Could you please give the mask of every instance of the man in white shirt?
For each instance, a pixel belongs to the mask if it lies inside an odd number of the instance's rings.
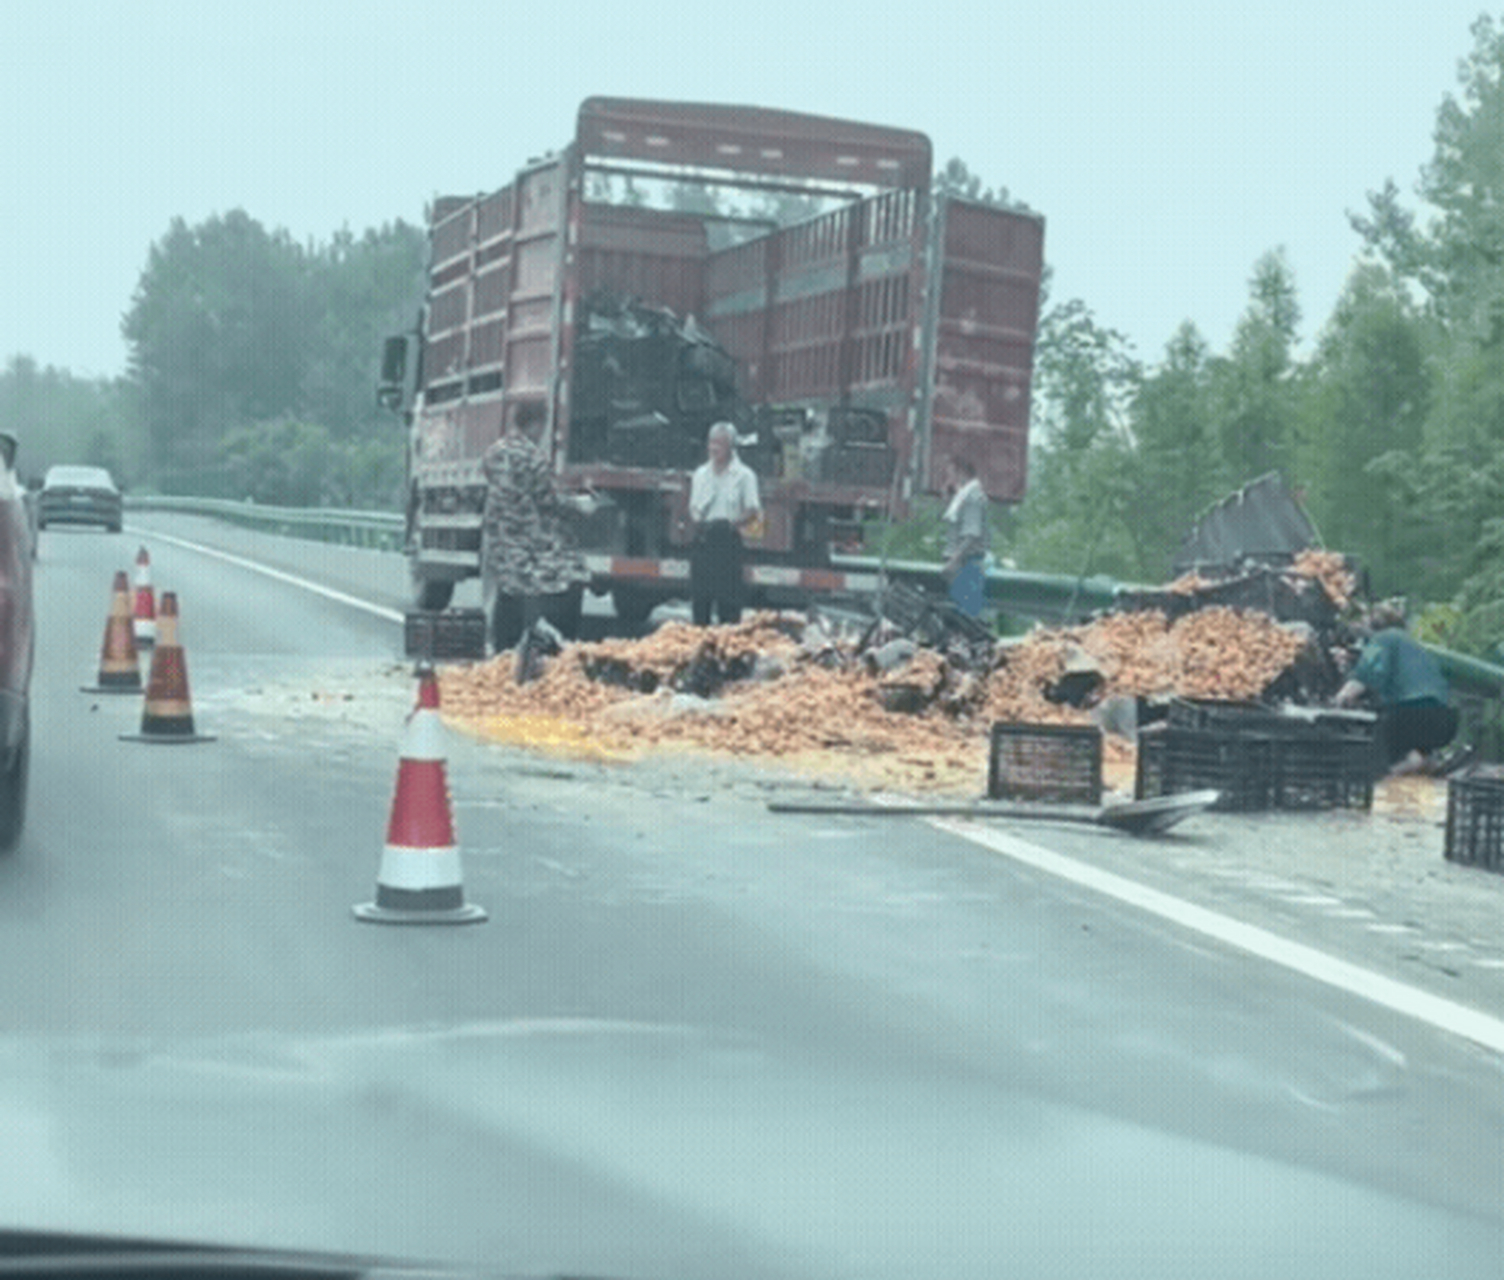
[[[743,531],[762,515],[756,474],[735,456],[736,428],[728,421],[712,425],[707,436],[707,461],[694,471],[691,480],[689,514],[694,527],[694,544],[691,555],[691,593],[694,624],[709,626],[713,609],[722,624],[740,621],[743,593]]]

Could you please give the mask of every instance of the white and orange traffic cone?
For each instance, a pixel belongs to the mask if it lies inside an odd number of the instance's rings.
[[[104,634],[96,686],[82,686],[82,692],[116,694],[140,694],[142,687],[138,654],[134,641],[128,576],[125,571],[118,571],[113,578],[111,606]]]
[[[373,901],[351,908],[357,920],[399,924],[458,924],[485,921],[486,911],[465,901],[447,780],[438,684],[433,668],[425,664],[418,669],[419,686],[416,704],[408,719],[396,781],[395,793]]]
[[[212,742],[214,737],[196,733],[193,719],[185,653],[178,639],[178,602],[175,592],[163,592],[157,634],[146,691],[140,733],[120,735],[121,740],[159,744],[186,744]]]
[[[143,546],[139,549],[136,561],[133,624],[135,641],[138,648],[149,648],[155,643],[156,629],[156,610],[154,590],[151,583],[150,558],[147,548]]]

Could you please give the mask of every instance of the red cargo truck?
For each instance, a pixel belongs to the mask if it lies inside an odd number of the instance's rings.
[[[729,418],[739,428],[741,456],[757,471],[767,520],[748,545],[749,600],[774,605],[875,587],[875,579],[831,567],[833,553],[859,553],[883,517],[903,518],[914,495],[937,488],[952,450],[974,457],[992,498],[1017,502],[1024,491],[1031,374],[1042,262],[1041,218],[931,193],[931,145],[921,133],[763,109],[595,98],[580,106],[574,139],[562,152],[529,162],[505,188],[477,197],[436,199],[429,212],[430,281],[417,332],[388,340],[380,396],[410,424],[408,541],[418,606],[444,609],[457,582],[480,571],[484,491],[479,460],[512,414],[537,425],[564,490],[591,489],[605,500],[579,531],[595,589],[612,592],[618,613],[629,620],[687,589],[687,483],[712,421]]]

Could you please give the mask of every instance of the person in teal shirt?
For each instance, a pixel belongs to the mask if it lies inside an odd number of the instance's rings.
[[[1449,705],[1450,689],[1435,657],[1405,632],[1404,612],[1393,604],[1376,605],[1369,618],[1371,634],[1336,700],[1340,706],[1354,703],[1366,692],[1378,706],[1377,738],[1384,763],[1391,772],[1437,771],[1435,754],[1455,739],[1459,724],[1458,711]]]

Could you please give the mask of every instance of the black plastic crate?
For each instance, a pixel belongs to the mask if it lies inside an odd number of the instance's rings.
[[[1260,704],[1174,698],[1169,701],[1165,718],[1170,727],[1195,731],[1245,733],[1250,731],[1278,729],[1284,718],[1274,709]]]
[[[410,611],[405,616],[405,653],[408,658],[444,661],[481,659],[485,657],[486,633],[484,613],[479,608],[436,611]]]
[[[1023,799],[1100,804],[1102,788],[1102,734],[1096,726],[1070,726],[997,723],[992,728],[987,795],[993,799]]]
[[[1497,766],[1475,766],[1463,775],[1449,779],[1444,854],[1446,860],[1504,873],[1504,769]]]
[[[1135,795],[1139,800],[1209,788],[1222,793],[1215,807],[1224,811],[1303,810],[1371,807],[1376,772],[1373,734],[1356,729],[1340,732],[1305,722],[1281,723],[1271,732],[1260,723],[1257,730],[1189,729],[1167,723],[1146,728],[1139,733]]]
[[[883,487],[890,483],[895,459],[894,451],[886,444],[852,442],[835,446],[826,453],[823,477],[830,483],[852,486]]]
[[[1172,727],[1239,734],[1263,733],[1287,740],[1314,738],[1373,736],[1376,717],[1370,712],[1296,707],[1281,709],[1260,703],[1177,698],[1168,701],[1164,718]]]
[[[1273,739],[1274,790],[1272,807],[1285,810],[1371,809],[1378,771],[1375,741],[1371,734],[1349,733],[1329,733],[1310,736],[1284,736]]]
[[[919,628],[933,608],[933,603],[924,591],[898,580],[890,580],[884,585],[880,598],[880,611],[883,616],[904,632],[911,632]]]
[[[1276,778],[1271,741],[1268,737],[1182,728],[1160,723],[1139,732],[1135,788],[1136,799],[1146,799],[1211,788],[1221,794],[1214,808],[1226,811],[1250,811],[1274,808]]]

